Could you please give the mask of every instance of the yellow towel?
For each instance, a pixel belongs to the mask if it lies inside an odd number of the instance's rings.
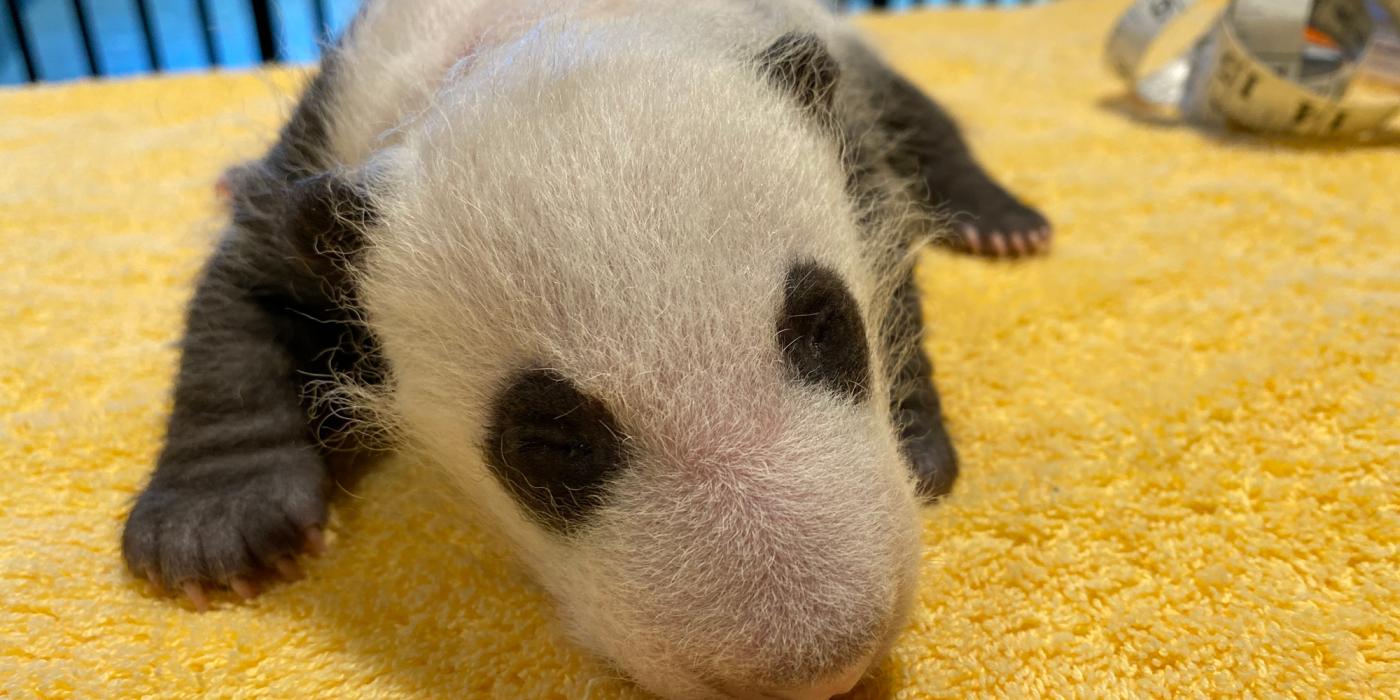
[[[930,12],[862,20],[893,60],[957,112],[986,163],[1055,219],[1059,235],[1052,257],[1005,265],[932,252],[922,269],[938,376],[966,469],[953,499],[925,516],[923,586],[915,616],[865,696],[1400,696],[1400,148],[1288,147],[1131,120],[1116,106],[1121,89],[1099,66],[1098,48],[1123,0],[1080,0],[1027,10]],[[642,694],[561,637],[548,603],[491,537],[433,495],[438,489],[407,459],[387,462],[335,503],[329,553],[308,563],[306,580],[273,588],[251,605],[220,600],[209,614],[152,594],[123,570],[117,546],[121,522],[159,447],[183,305],[221,217],[212,184],[225,164],[256,155],[270,140],[301,72],[180,76],[0,92],[0,697],[617,698]]]

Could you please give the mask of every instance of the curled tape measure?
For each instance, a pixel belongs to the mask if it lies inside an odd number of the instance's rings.
[[[1379,130],[1400,111],[1400,98],[1347,99],[1362,57],[1378,47],[1377,36],[1400,23],[1400,0],[1357,0],[1232,0],[1206,33],[1186,51],[1147,75],[1141,75],[1141,65],[1150,45],[1170,22],[1184,13],[1195,0],[1138,0],[1119,20],[1107,45],[1107,60],[1114,71],[1134,87],[1139,98],[1154,105],[1175,107],[1189,118],[1208,123],[1229,123],[1264,132],[1327,137],[1356,136]]]

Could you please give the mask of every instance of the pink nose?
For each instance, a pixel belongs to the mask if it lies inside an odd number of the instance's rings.
[[[818,682],[799,687],[780,690],[771,695],[786,700],[829,700],[833,697],[849,692],[854,689],[863,676],[870,662],[866,660],[842,672],[823,679]]]

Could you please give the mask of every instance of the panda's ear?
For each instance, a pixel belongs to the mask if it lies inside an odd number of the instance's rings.
[[[830,116],[841,68],[822,40],[816,34],[791,32],[781,36],[758,55],[758,65],[770,82],[793,97],[804,109],[824,119]]]
[[[220,184],[230,202],[234,223],[256,242],[252,244],[278,261],[299,260],[297,269],[333,283],[343,282],[348,263],[352,263],[366,244],[366,230],[379,220],[368,188],[353,174],[327,172],[292,180],[261,163],[252,163],[227,172]]]
[[[292,182],[288,191],[288,200],[280,226],[304,257],[344,261],[352,259],[363,246],[365,230],[376,222],[377,216],[365,186],[351,176],[335,173],[322,173]]]

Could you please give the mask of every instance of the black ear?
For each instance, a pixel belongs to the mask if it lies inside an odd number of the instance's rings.
[[[766,76],[773,84],[794,97],[802,107],[823,118],[830,115],[840,74],[840,67],[821,39],[814,34],[791,32],[781,36],[758,56],[758,64]]]
[[[369,194],[364,185],[346,175],[328,172],[289,181],[263,163],[236,168],[225,175],[220,187],[228,189],[235,224],[260,244],[260,248],[283,260],[300,260],[298,269],[337,286],[345,281],[346,264],[353,262],[365,245],[365,232],[378,218]]]
[[[288,205],[283,223],[286,234],[292,237],[298,249],[307,257],[349,260],[363,247],[365,229],[374,223],[377,216],[370,202],[368,194],[361,184],[334,173],[323,173],[295,181],[290,185]]]

